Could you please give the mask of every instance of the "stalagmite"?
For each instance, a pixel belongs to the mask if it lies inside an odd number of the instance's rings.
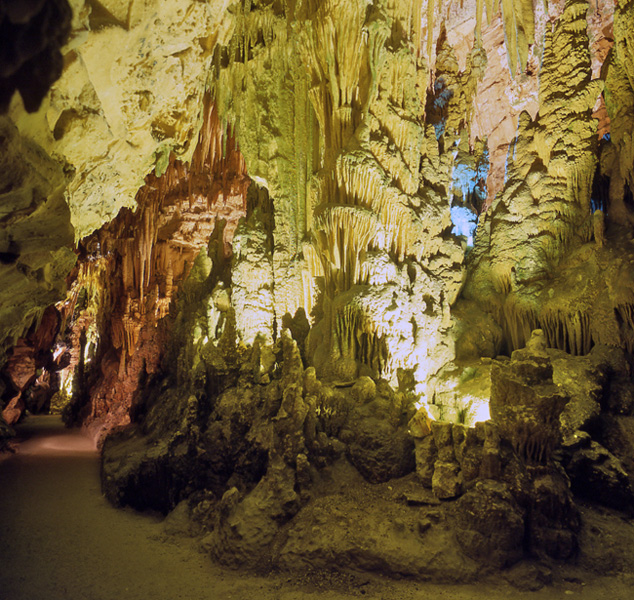
[[[108,364],[103,369],[106,373],[93,390],[89,421],[110,427],[129,417],[122,409],[120,416],[109,415],[108,408],[114,401],[129,407],[139,382],[139,373],[157,368],[162,354],[160,343],[162,332],[159,322],[168,315],[179,283],[185,278],[200,248],[206,246],[217,218],[229,218],[222,247],[230,243],[240,215],[246,209],[246,191],[250,183],[234,139],[227,132],[208,97],[203,105],[203,124],[191,165],[186,166],[171,156],[161,177],[150,175],[137,195],[138,207],[136,212],[125,210],[111,223],[83,241],[85,248],[100,248],[99,254],[82,257],[79,272],[72,285],[69,302],[59,305],[64,320],[77,336],[78,329],[87,329],[96,335],[96,353]],[[109,364],[109,342],[119,358],[116,366]],[[78,360],[75,355],[66,370],[71,374]],[[84,305],[78,306],[79,296],[84,297]],[[105,287],[97,285],[97,281],[109,282]]]
[[[580,0],[569,0],[562,15],[552,30],[547,30],[540,73],[539,110],[534,120],[525,112],[520,119],[517,136],[509,156],[505,189],[496,199],[487,216],[491,226],[484,246],[473,254],[474,274],[467,286],[467,295],[476,294],[481,276],[493,281],[498,296],[488,298],[508,333],[507,342],[510,349],[522,347],[531,331],[539,325],[546,330],[550,343],[561,349],[579,354],[588,352],[592,346],[591,325],[588,321],[587,300],[551,301],[547,289],[562,261],[591,239],[595,225],[591,210],[591,184],[596,165],[596,123],[591,116],[591,110],[603,86],[603,81],[591,81],[589,43],[586,31],[587,4]]]

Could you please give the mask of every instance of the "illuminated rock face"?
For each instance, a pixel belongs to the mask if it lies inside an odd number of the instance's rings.
[[[246,211],[246,191],[250,183],[245,171],[244,160],[235,146],[235,140],[227,135],[211,102],[206,100],[203,125],[190,166],[172,158],[162,177],[148,176],[137,197],[138,211],[123,210],[115,220],[82,242],[82,257],[67,301],[59,305],[65,323],[70,329],[71,362],[63,374],[63,393],[72,401],[67,410],[68,419],[89,425],[96,431],[129,422],[130,414],[139,385],[158,369],[168,340],[166,319],[181,283],[188,274],[201,248],[206,247],[218,219],[225,220],[224,236],[219,242],[219,254],[227,253],[240,218]],[[85,356],[87,377],[84,384],[83,396],[73,389],[75,371],[80,360],[80,338],[83,332],[86,336]]]
[[[622,203],[593,196],[592,184],[597,163],[598,143],[596,122],[592,117],[592,111],[604,82],[591,79],[591,67],[586,30],[586,3],[567,2],[563,13],[551,32],[547,32],[540,76],[539,108],[535,119],[522,112],[516,138],[510,149],[504,190],[480,222],[465,295],[487,304],[503,328],[507,350],[523,347],[534,329],[544,329],[548,346],[585,355],[595,343],[630,347],[633,333],[629,317],[632,283],[631,269],[623,267],[617,256],[626,253],[628,265],[632,253],[617,226],[612,227],[612,243],[606,245],[606,210],[608,230],[612,217],[623,225],[629,222]],[[609,189],[619,184],[613,179]]]
[[[66,192],[77,239],[113,217],[122,206],[131,206],[143,176],[154,166],[159,173],[168,166],[170,151],[187,160],[191,155],[204,82],[208,78],[222,120],[234,125],[251,176],[268,191],[273,208],[267,238],[265,273],[256,273],[260,261],[236,261],[236,292],[257,295],[256,281],[266,281],[268,298],[247,316],[237,315],[238,332],[244,342],[251,343],[260,328],[270,338],[300,309],[315,315],[309,355],[321,374],[345,380],[364,372],[396,382],[399,368],[416,372],[419,392],[434,395],[433,375],[454,357],[450,312],[463,280],[463,251],[451,234],[450,215],[463,220],[466,234],[487,197],[486,172],[489,160],[492,166],[489,190],[493,188],[519,107],[540,108],[537,130],[548,129],[556,119],[546,97],[536,98],[535,71],[547,17],[528,4],[503,3],[501,17],[490,3],[424,3],[378,2],[368,11],[364,2],[323,2],[289,5],[256,1],[226,14],[225,3],[104,2],[97,7],[75,1],[71,41],[65,49],[65,71],[37,115],[26,117],[15,100],[11,113],[25,134],[37,138],[46,150],[63,159],[70,180]],[[492,75],[514,85],[508,106],[491,108]],[[496,113],[501,124],[490,149],[482,138],[497,127],[488,115]],[[109,69],[100,68],[105,48],[116,49]],[[564,42],[552,50],[553,58],[566,51]],[[600,26],[590,19],[595,44]],[[577,165],[585,178],[592,167]],[[579,23],[585,8],[580,4],[576,10]],[[551,19],[563,9],[551,6]],[[522,179],[526,164],[514,176]],[[610,12],[601,4],[596,14]],[[533,132],[521,130],[520,140]],[[252,290],[241,287],[249,279]]]
[[[449,234],[451,223],[448,195],[454,148],[467,126],[470,102],[486,60],[477,47],[470,55],[467,68],[460,70],[443,35],[438,42],[444,63],[437,73],[448,102],[434,96],[429,102],[437,101],[436,122],[425,120],[429,71],[421,57],[421,5],[381,3],[368,12],[364,3],[328,2],[280,10],[262,2],[238,13],[233,37],[227,47],[218,49],[217,69],[212,89],[221,112],[234,122],[250,175],[269,190],[274,211],[272,308],[261,313],[268,316],[267,332],[300,309],[319,314],[309,340],[307,353],[320,375],[350,381],[363,371],[395,381],[398,368],[415,370],[422,389],[441,365],[454,357],[449,331],[449,306],[456,299],[462,280],[462,249]],[[287,49],[301,47],[299,54]]]
[[[244,343],[252,344],[260,334],[267,343],[273,342],[275,313],[274,306],[274,276],[272,258],[272,242],[270,231],[257,209],[248,220],[239,223],[232,245],[233,255],[231,274],[231,300],[236,316],[236,326],[239,337]]]
[[[148,2],[76,3],[75,36],[66,51],[66,71],[39,114],[28,118],[14,102],[12,113],[22,133],[7,128],[10,143],[30,135],[65,164],[65,171],[46,156],[37,164],[27,152],[29,173],[9,188],[15,200],[34,183],[43,204],[55,207],[67,233],[50,242],[57,250],[70,243],[70,221],[82,240],[71,294],[60,308],[70,336],[71,365],[66,374],[67,420],[105,431],[131,424],[104,441],[103,488],[112,502],[168,512],[184,499],[211,555],[229,564],[283,567],[343,565],[422,577],[470,579],[482,568],[507,568],[528,553],[546,560],[570,558],[577,551],[579,519],[566,472],[575,492],[620,509],[632,503],[628,424],[634,405],[623,352],[634,349],[634,259],[631,242],[632,137],[632,4],[620,3],[614,14],[614,45],[605,71],[606,107],[596,104],[605,83],[594,79],[610,43],[611,9],[600,1],[592,14],[581,0],[551,3],[549,16],[528,1],[504,1],[493,19],[494,2],[322,0],[237,3],[225,14],[226,3]],[[48,280],[45,267],[29,284],[59,282],[71,268],[72,257]],[[60,296],[61,283],[50,298],[34,294],[29,316]],[[111,70],[96,68],[108,44],[117,46]],[[15,373],[34,374],[15,350]],[[36,179],[41,163],[51,170],[48,183]],[[610,141],[597,139],[610,124],[617,130]],[[6,261],[17,252],[7,236]],[[68,204],[54,203],[65,186]]]
[[[69,42],[64,48],[64,70],[38,112],[31,116],[24,115],[16,97],[11,113],[23,133],[32,137],[49,153],[58,156],[68,172],[73,174],[65,192],[77,241],[114,218],[122,207],[134,207],[136,194],[146,175],[156,164],[159,173],[165,169],[170,152],[189,160],[195,148],[197,124],[212,47],[223,35],[222,19],[227,2],[202,3],[190,0],[132,2],[115,0],[95,3],[74,0],[72,28]]]
[[[3,119],[0,148],[3,159],[0,186],[3,208],[0,230],[0,252],[5,258],[0,266],[0,363],[4,363],[4,350],[23,334],[46,306],[62,298],[66,291],[66,279],[75,261],[69,246],[114,218],[122,207],[134,207],[136,194],[153,167],[160,173],[165,170],[172,152],[188,160],[192,157],[201,120],[201,105],[213,45],[222,39],[232,20],[224,18],[227,2],[106,1],[97,3],[72,0],[72,24],[66,0],[42,3],[9,2],[0,9],[0,23],[16,36],[3,38],[0,81],[0,102],[20,131]],[[19,94],[12,95],[15,87],[21,90],[27,110],[36,110],[53,77],[61,74],[37,112],[26,115]],[[71,31],[65,47],[58,49],[69,27]],[[33,57],[29,53],[39,48],[43,51]]]

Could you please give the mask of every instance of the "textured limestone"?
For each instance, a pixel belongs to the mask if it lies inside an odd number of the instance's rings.
[[[37,328],[33,326],[26,337],[20,338],[11,351],[6,364],[0,372],[6,383],[6,389],[0,390],[1,396],[5,399],[10,399],[7,408],[15,412],[13,419],[6,420],[16,420],[22,415],[22,411],[26,406],[32,414],[48,411],[51,397],[59,388],[59,376],[57,372],[66,364],[67,358],[60,354],[54,355],[52,349],[60,324],[59,314],[53,305],[45,310],[40,319]]]
[[[108,71],[95,68],[105,40],[115,40],[132,52],[154,4],[104,1],[76,13],[75,40],[66,57],[79,91],[55,90],[47,108],[53,140],[48,147],[77,169],[67,196],[76,215],[82,210],[74,185],[89,191],[89,177],[114,172],[122,181],[108,182],[99,219],[86,207],[87,222],[111,218],[110,192],[126,194],[153,163],[157,170],[138,196],[138,213],[127,212],[85,242],[70,314],[77,377],[72,408],[84,422],[137,423],[106,440],[103,463],[104,490],[113,502],[166,511],[186,499],[203,533],[203,546],[221,562],[259,567],[350,567],[424,578],[470,579],[481,568],[504,568],[526,554],[542,559],[569,559],[577,551],[579,520],[566,477],[557,462],[560,437],[574,440],[595,427],[609,371],[591,357],[580,359],[561,353],[585,354],[602,342],[633,349],[631,231],[610,228],[620,217],[590,192],[598,145],[592,115],[602,85],[589,79],[594,70],[586,3],[569,1],[559,20],[524,1],[501,3],[502,16],[492,14],[493,3],[323,1],[236,3],[222,31],[208,33],[210,4],[180,2],[197,21],[181,27],[185,46],[157,61],[158,73],[139,67],[127,54]],[[510,151],[505,189],[482,221],[472,256],[471,303],[451,314],[463,282],[464,245],[452,235],[451,208],[481,208],[489,159],[500,177],[503,144],[514,136],[514,117],[524,108]],[[214,57],[209,87],[218,108],[212,125],[207,103],[202,133],[210,141],[189,167],[168,152],[190,154],[200,101],[198,89],[187,100],[173,95],[164,67],[179,60],[204,72],[205,59]],[[623,505],[629,498],[624,466],[594,441],[574,449],[567,458],[574,489],[588,477],[591,498],[605,481]],[[474,104],[482,79],[508,66],[513,88],[501,106],[482,105],[494,122],[479,123]],[[605,145],[604,171],[617,187],[631,126],[624,115],[622,140]],[[616,19],[614,98],[625,89],[627,16]],[[228,216],[227,233],[244,207],[247,168],[255,183],[246,199],[247,218],[238,226],[230,261],[220,223],[207,243],[217,216]],[[106,162],[87,174],[82,128]],[[489,394],[496,422],[466,427]],[[147,94],[150,79],[166,90],[167,113]],[[180,34],[152,20],[157,43]],[[155,328],[172,302],[172,335]],[[128,141],[137,145],[145,162],[126,163]],[[500,351],[518,348],[528,341],[526,350],[492,362]],[[178,75],[194,87],[204,79],[187,71]],[[243,161],[225,130],[232,128],[245,155]],[[141,83],[119,76],[133,64]],[[454,337],[462,333],[457,357],[470,362],[455,365]],[[305,339],[308,313],[314,326],[305,347],[297,346]],[[500,122],[494,143],[480,139]],[[498,320],[476,314],[478,301]],[[462,423],[428,423],[427,415]],[[492,27],[480,33],[485,8]],[[138,110],[127,94],[141,91]],[[537,59],[541,62],[539,95],[536,86]],[[105,92],[113,77],[123,86]],[[190,40],[203,30],[207,40]]]
[[[611,178],[609,191],[610,207],[608,218],[615,223],[634,223],[632,209],[625,201],[625,195],[634,193],[634,139],[632,135],[634,128],[634,59],[632,23],[634,16],[634,2],[621,2],[616,6],[614,18],[614,45],[606,61],[607,68],[605,97],[607,110],[611,124],[611,134],[610,141],[604,149],[601,158],[602,171]]]
[[[597,125],[590,115],[604,82],[591,79],[586,19],[587,4],[570,0],[553,29],[547,31],[540,75],[539,110],[534,120],[528,113],[522,113],[516,138],[509,152],[506,186],[479,224],[466,295],[489,303],[497,320],[503,327],[506,344],[510,350],[523,346],[532,330],[542,326],[550,345],[577,353],[586,353],[591,347],[589,316],[584,305],[591,302],[587,292],[576,297],[571,304],[548,290],[556,270],[565,258],[590,239],[594,231],[591,204],[592,181],[596,165]],[[558,334],[558,328],[563,320],[563,335]],[[585,281],[582,277],[577,280],[582,286]]]
[[[10,115],[24,134],[37,140],[49,154],[54,155],[71,175],[66,194],[77,241],[114,218],[122,207],[133,207],[135,196],[146,174],[156,165],[159,172],[165,167],[170,151],[189,160],[194,150],[199,121],[200,108],[212,47],[224,34],[231,21],[225,18],[226,0],[210,3],[190,0],[133,2],[105,2],[97,4],[75,0],[73,4],[74,18],[70,40],[64,48],[64,70],[37,113],[30,116],[24,114],[19,102],[14,102]]]
[[[73,384],[73,374],[79,362],[81,333],[85,332],[92,364],[98,364],[87,384],[90,398],[85,406],[76,407],[77,417],[96,431],[129,422],[137,391],[147,377],[158,369],[164,351],[168,327],[165,321],[180,284],[188,274],[201,249],[208,246],[211,234],[219,221],[224,220],[224,227],[218,227],[219,236],[213,250],[222,257],[227,254],[240,217],[246,210],[246,191],[250,183],[245,173],[244,160],[220,121],[212,103],[205,101],[203,124],[191,164],[187,165],[171,156],[163,176],[149,175],[137,196],[138,207],[135,213],[125,208],[116,219],[82,242],[79,265],[67,301],[60,305],[70,340],[71,362],[62,374],[64,390],[68,396]],[[211,304],[208,308],[210,324],[208,336],[214,337],[222,314]],[[217,289],[214,302],[227,311],[229,300],[224,298],[223,289]]]
[[[268,229],[258,209],[248,219],[240,222],[236,230],[232,246],[233,251],[232,264],[232,302],[236,315],[236,326],[239,337],[245,344],[252,344],[259,333],[270,344],[273,340],[273,325],[275,317],[273,292],[274,278],[271,248],[272,242]]]
[[[222,114],[233,123],[251,176],[268,190],[273,204],[273,314],[267,308],[266,336],[275,318],[278,328],[285,315],[315,311],[317,328],[308,340],[308,352],[319,372],[345,380],[355,377],[359,369],[395,380],[398,368],[415,369],[421,385],[453,356],[452,342],[448,339],[449,309],[462,283],[462,249],[448,236],[440,237],[450,226],[448,192],[453,156],[452,149],[469,119],[471,100],[485,63],[481,49],[475,48],[462,71],[441,34],[444,94],[452,100],[425,120],[427,66],[415,49],[420,42],[420,4],[380,3],[366,14],[363,3],[325,2],[293,8],[254,3],[238,12],[233,38],[225,48],[218,48],[212,91]],[[439,146],[432,123],[447,132],[442,150]],[[302,49],[298,54],[285,49],[296,46]],[[389,23],[399,23],[398,32]]]
[[[460,530],[456,537],[467,555],[474,558],[483,559],[497,567],[507,567],[517,562],[523,554],[522,544],[524,533],[524,512],[504,484],[493,481],[481,481],[458,501],[457,516]]]
[[[524,355],[517,356],[508,364],[494,365],[491,374],[492,384],[490,405],[492,418],[499,428],[501,437],[513,446],[515,450],[527,464],[548,464],[555,449],[560,445],[562,438],[560,416],[569,399],[560,387],[553,382],[553,368],[548,356],[526,350]]]
[[[21,136],[15,126],[5,117],[0,117],[0,171],[3,177],[0,192],[0,365],[4,362],[5,352],[43,312],[45,307],[62,299],[66,292],[65,279],[75,262],[75,256],[71,249],[73,234],[69,211],[63,196],[66,179],[62,170],[38,145]]]

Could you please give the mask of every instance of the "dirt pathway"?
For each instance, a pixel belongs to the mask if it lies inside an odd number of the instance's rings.
[[[363,575],[298,581],[287,576],[257,577],[221,568],[196,550],[191,540],[167,537],[159,519],[111,507],[100,494],[97,454],[90,441],[77,432],[65,430],[57,417],[29,417],[20,429],[21,441],[17,453],[0,461],[0,600],[343,600],[362,597],[380,600],[462,600],[481,599],[494,600],[528,598],[539,600],[577,597],[592,600],[626,600],[633,593],[625,581],[612,580],[585,585],[567,582],[539,592],[522,594],[507,585],[440,586],[411,582],[388,582]]]

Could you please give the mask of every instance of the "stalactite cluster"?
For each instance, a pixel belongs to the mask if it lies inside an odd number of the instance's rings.
[[[593,317],[598,299],[588,278],[590,271],[579,263],[594,255],[590,241],[598,230],[597,246],[604,244],[601,230],[603,214],[592,212],[592,182],[597,162],[597,126],[591,112],[603,87],[603,81],[591,80],[589,42],[586,32],[587,3],[568,1],[560,19],[546,32],[540,79],[539,110],[534,120],[526,112],[521,115],[517,135],[509,150],[505,189],[480,221],[472,261],[472,276],[468,284],[467,294],[489,299],[499,322],[503,325],[509,349],[522,348],[533,329],[543,328],[550,345],[575,353],[587,353],[592,345],[593,331],[604,326],[593,325],[592,320],[605,321],[605,311],[599,309]],[[593,276],[598,279],[602,276],[598,264]],[[574,287],[574,294],[563,288]]]
[[[237,15],[233,38],[226,47],[217,49],[211,89],[223,117],[235,125],[250,175],[270,192],[274,211],[271,289],[274,311],[266,310],[271,326],[300,309],[322,315],[309,342],[309,352],[321,372],[340,371],[338,378],[353,378],[361,364],[395,381],[397,368],[418,369],[421,383],[452,355],[450,340],[441,341],[448,325],[448,312],[462,282],[462,251],[447,233],[451,223],[446,191],[450,183],[455,145],[468,126],[472,99],[486,59],[480,45],[471,53],[467,69],[460,71],[447,45],[439,52],[437,77],[450,100],[437,112],[426,110],[428,73],[421,46],[422,3],[379,3],[366,12],[361,4],[328,1],[297,5],[245,4]],[[423,307],[415,299],[419,288],[427,299]],[[404,314],[411,314],[403,326],[396,324]],[[298,55],[284,50],[296,46],[302,49]],[[287,26],[292,20],[301,23],[301,28]],[[287,106],[287,111],[276,110],[275,105]],[[384,311],[396,298],[393,310]]]
[[[591,503],[628,511],[634,503],[632,353],[634,349],[633,2],[554,0],[547,4],[522,0],[273,0],[142,2],[73,0],[76,10],[62,81],[44,102],[44,112],[28,118],[15,100],[10,111],[21,131],[0,120],[0,201],[0,283],[0,345],[20,335],[26,318],[36,324],[12,351],[0,385],[11,421],[20,418],[23,398],[39,404],[42,389],[62,370],[58,396],[66,422],[86,424],[101,442],[103,491],[113,503],[170,512],[200,534],[201,548],[235,567],[383,569],[388,575],[469,580],[493,568],[511,570],[524,557],[536,569],[573,558],[592,533],[581,524],[576,495],[589,499],[583,518],[598,518]],[[35,329],[43,304],[58,300],[74,258],[68,250],[71,220],[80,239],[68,296],[57,305],[62,330],[51,353],[58,314],[52,307]],[[128,48],[107,73],[95,66],[113,40]],[[59,234],[43,235],[48,214]],[[518,565],[515,576],[525,582],[526,565]]]
[[[80,332],[86,332],[90,356],[101,363],[101,372],[91,381],[90,406],[81,407],[84,421],[95,421],[95,426],[102,426],[104,417],[115,423],[128,419],[133,396],[142,377],[158,368],[163,353],[164,327],[161,322],[168,314],[180,283],[187,275],[201,247],[206,247],[217,219],[227,221],[220,250],[226,257],[230,252],[231,243],[239,218],[246,210],[246,194],[250,181],[235,140],[221,123],[214,105],[208,98],[204,104],[203,123],[191,164],[184,164],[171,156],[162,175],[149,175],[137,196],[138,208],[134,211],[125,208],[114,221],[82,241],[83,253],[68,301],[60,305],[64,320],[72,332],[70,342],[74,355],[66,375],[69,379],[78,361],[77,351]]]
[[[610,139],[603,149],[601,157],[601,171],[610,177],[610,186],[609,190],[610,206],[607,218],[615,224],[624,223],[634,224],[634,207],[624,199],[634,193],[634,141],[631,136],[634,126],[634,41],[630,25],[634,16],[634,4],[630,2],[618,2],[616,8],[614,22],[614,33],[615,43],[606,61],[607,68],[605,97],[607,110],[610,120]]]

